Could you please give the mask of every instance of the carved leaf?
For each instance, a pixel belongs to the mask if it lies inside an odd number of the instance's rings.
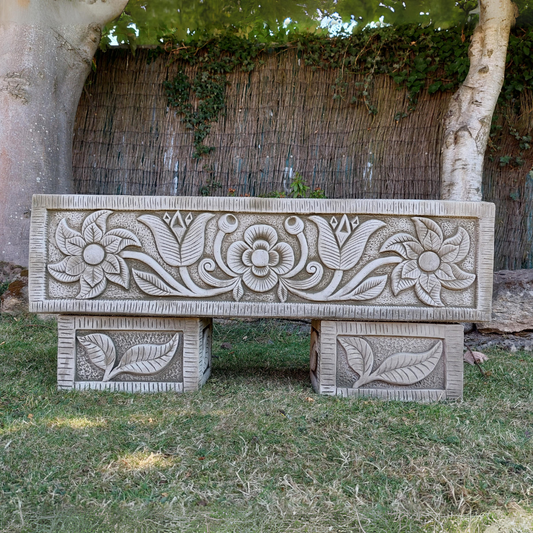
[[[425,352],[421,353],[400,353],[393,355],[386,359],[372,375],[372,380],[378,380],[397,385],[411,385],[420,381],[429,375],[433,370],[442,356],[443,345],[442,341],[438,341],[432,348]]]
[[[341,259],[339,246],[332,230],[327,221],[318,216],[310,216],[309,218],[317,225],[319,230],[318,243],[318,253],[320,258],[324,265],[330,269],[336,270],[340,268],[340,263]]]
[[[393,270],[391,276],[391,286],[393,294],[397,296],[399,292],[411,287],[416,284],[416,279],[407,278],[405,279],[402,278],[402,271],[405,263],[399,263]]]
[[[47,267],[49,272],[53,277],[59,281],[68,283],[80,280],[80,274],[74,275],[69,275],[66,271],[70,257],[67,257],[60,262],[56,264],[52,264]]]
[[[437,279],[435,275],[431,274],[422,274],[416,282],[415,287],[415,292],[418,298],[425,304],[436,307],[441,307],[444,305],[441,299],[441,281]]]
[[[196,217],[187,230],[181,248],[181,266],[190,266],[199,260],[204,250],[205,240],[205,230],[207,222],[215,216],[213,213],[202,213]]]
[[[239,301],[242,297],[244,293],[244,290],[243,290],[241,281],[239,279],[239,281],[235,286],[233,290],[233,296],[235,300],[235,301]]]
[[[155,239],[158,252],[166,263],[171,266],[181,266],[180,247],[174,235],[165,223],[158,217],[151,215],[142,215],[137,219],[149,227],[153,234]]]
[[[377,276],[368,278],[354,289],[352,292],[341,298],[344,300],[357,300],[355,301],[368,300],[377,297],[383,292],[387,281],[387,274],[382,276]]]
[[[121,373],[129,373],[145,375],[151,375],[161,371],[170,363],[175,354],[179,344],[180,334],[176,333],[168,343],[160,345],[150,344],[142,344],[134,346],[128,349],[122,357],[117,367],[109,374],[109,380]]]
[[[360,259],[366,245],[371,234],[386,225],[384,222],[377,220],[371,220],[365,222],[356,229],[350,236],[342,248],[340,255],[340,270],[348,270],[354,267]]]
[[[103,264],[103,268],[106,272],[106,276],[108,280],[112,282],[122,286],[127,289],[129,288],[129,281],[130,277],[129,270],[127,264],[122,257],[108,254],[108,263],[104,262]],[[107,263],[111,266],[118,267],[118,272],[114,271],[108,272],[106,270]]]
[[[427,250],[438,252],[443,242],[443,234],[441,228],[433,220],[425,218],[415,217],[413,219],[419,240],[424,249]]]
[[[280,282],[278,288],[277,294],[280,301],[281,302],[285,302],[287,298],[288,294],[287,288],[286,288],[282,282]]]
[[[112,253],[117,253],[128,246],[142,246],[137,236],[130,231],[122,228],[118,228],[109,231],[103,238],[101,244],[105,247],[107,252]]]
[[[76,297],[78,299],[90,299],[98,296],[103,293],[107,285],[107,280],[105,277],[98,283],[94,286],[91,286],[82,276],[80,282],[80,291]]]
[[[407,259],[413,260],[418,258],[418,257],[424,250],[420,244],[416,241],[412,235],[405,233],[399,233],[387,239],[380,249],[380,252],[395,252]]]
[[[147,294],[155,296],[165,296],[172,295],[176,292],[162,280],[158,277],[150,273],[145,272],[132,269],[133,275],[136,282],[140,289]]]
[[[76,231],[71,229],[67,224],[65,219],[62,219],[59,224],[56,231],[56,243],[59,248],[63,254],[68,255],[72,255],[67,247],[67,239],[77,238],[81,239],[81,234]]]
[[[360,337],[346,337],[348,338],[339,337],[338,340],[346,352],[349,366],[361,377],[366,376],[371,372],[374,361],[372,349],[366,340]]]
[[[88,243],[100,243],[104,235],[101,229],[95,224],[91,224],[83,231],[83,239]]]
[[[441,282],[443,287],[447,289],[454,290],[461,290],[469,287],[476,279],[476,275],[462,271],[458,266],[454,264],[450,264],[451,269],[455,278],[454,280],[442,280]]]
[[[439,254],[441,260],[447,263],[451,262],[456,263],[462,261],[466,256],[470,248],[470,237],[464,228],[459,227],[456,234],[452,237],[445,240]]]
[[[86,230],[93,224],[100,230],[102,234],[106,232],[106,223],[108,216],[113,212],[108,210],[99,210],[87,216],[83,222],[82,227],[82,234],[85,235]]]
[[[78,340],[85,349],[87,355],[92,363],[98,368],[104,370],[110,369],[114,365],[116,357],[116,350],[113,341],[107,335],[101,334],[91,334],[83,337],[78,337]]]

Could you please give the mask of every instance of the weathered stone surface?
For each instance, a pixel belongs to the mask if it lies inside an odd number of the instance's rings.
[[[21,266],[11,262],[0,261],[0,285],[14,280],[20,275],[23,270],[27,270],[26,267]]]
[[[5,314],[16,315],[23,314],[28,312],[28,270],[12,263],[1,262],[0,265],[0,283],[9,283],[6,290],[0,295],[0,312]]]
[[[59,196],[34,196],[31,244],[31,310],[35,312],[200,316],[330,318],[413,321],[473,321],[488,318],[491,300],[494,208],[493,204],[427,201],[335,200],[293,200],[242,198]]]
[[[211,370],[212,319],[181,319],[126,317],[99,317],[67,316],[61,315],[58,321],[58,389],[92,389],[133,392],[192,391],[198,390],[209,377]]]
[[[477,329],[483,332],[512,333],[527,330],[533,330],[533,269],[513,271],[501,271],[494,273],[494,287],[491,320],[483,322],[477,324]]]
[[[311,380],[315,391],[322,394],[349,396],[370,396],[393,400],[420,401],[432,401],[462,397],[463,375],[463,325],[381,323],[336,321],[312,321],[310,362]]]

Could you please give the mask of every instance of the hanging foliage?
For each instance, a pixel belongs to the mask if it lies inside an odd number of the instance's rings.
[[[211,130],[212,123],[216,122],[224,111],[225,75],[236,70],[250,72],[264,63],[265,58],[272,54],[280,54],[296,49],[301,62],[314,69],[331,69],[337,72],[334,87],[334,99],[346,100],[347,76],[356,73],[363,79],[357,83],[355,95],[350,97],[350,104],[364,106],[373,115],[379,112],[379,103],[372,93],[373,78],[383,74],[390,76],[399,87],[406,89],[410,103],[409,112],[416,104],[420,93],[424,88],[430,93],[455,90],[465,78],[469,70],[468,48],[473,28],[469,26],[445,30],[417,25],[408,25],[397,27],[388,26],[368,29],[354,34],[335,37],[316,33],[283,33],[269,42],[253,40],[243,37],[237,32],[226,33],[217,37],[197,36],[184,42],[168,36],[164,44],[151,52],[152,59],[164,53],[170,61],[178,60],[196,68],[197,75],[191,81],[183,71],[172,80],[164,82],[169,105],[173,107],[187,128],[194,131],[195,158],[199,158],[213,150],[203,142]],[[516,28],[512,34],[509,49],[505,84],[500,98],[518,107],[521,91],[533,87],[533,28]],[[399,109],[394,119],[399,120],[407,115]],[[193,107],[193,98],[199,103]]]

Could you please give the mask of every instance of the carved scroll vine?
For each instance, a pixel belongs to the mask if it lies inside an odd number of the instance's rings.
[[[379,253],[390,252],[396,254],[372,259],[347,280],[346,273],[358,265],[371,235],[387,225],[379,220],[369,220],[360,224],[357,217],[350,221],[347,216],[326,218],[314,215],[309,217],[318,229],[317,249],[320,261],[309,261],[309,250],[304,221],[295,214],[284,219],[284,231],[297,239],[299,246],[299,259],[289,244],[280,240],[277,230],[269,224],[254,224],[245,229],[242,240],[232,241],[224,254],[224,241],[239,228],[239,216],[229,213],[218,217],[212,257],[205,257],[206,226],[217,214],[206,212],[194,216],[190,212],[184,220],[179,210],[171,217],[167,212],[162,218],[149,214],[139,216],[137,220],[148,227],[153,235],[158,252],[165,264],[178,270],[179,279],[170,274],[160,263],[146,253],[128,248],[141,246],[139,238],[127,229],[106,230],[107,219],[112,211],[100,210],[86,217],[79,232],[69,227],[63,218],[56,229],[56,245],[66,257],[61,262],[47,266],[49,273],[60,282],[81,282],[77,299],[89,299],[102,295],[109,281],[128,289],[130,278],[129,268],[125,260],[137,260],[150,267],[151,271],[131,270],[138,287],[148,295],[162,297],[208,298],[231,292],[234,300],[239,301],[248,289],[253,293],[264,293],[276,288],[279,302],[286,302],[289,293],[306,300],[317,302],[370,300],[380,295],[385,288],[389,274],[373,275],[374,271],[388,265],[396,265],[390,275],[393,295],[413,287],[419,301],[430,306],[443,306],[440,289],[463,290],[470,286],[476,278],[475,274],[464,272],[458,265],[468,254],[471,245],[468,233],[460,226],[453,237],[445,239],[439,225],[430,219],[413,217],[416,236],[406,233],[399,233],[387,239]],[[191,277],[189,268],[197,264],[198,277],[206,286],[201,288]],[[329,278],[324,278],[325,267],[331,271]],[[326,286],[318,290],[324,279],[328,280]]]
[[[439,340],[427,351],[420,353],[398,353],[390,356],[381,363],[377,369],[373,371],[374,359],[372,348],[366,340],[360,337],[338,338],[340,345],[345,349],[349,366],[359,375],[358,380],[353,384],[353,388],[359,388],[373,381],[381,381],[394,385],[403,386],[412,385],[426,378],[434,369],[441,358],[443,350],[443,343]]]

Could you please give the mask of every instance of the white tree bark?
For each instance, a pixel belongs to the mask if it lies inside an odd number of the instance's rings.
[[[480,17],[469,48],[470,66],[469,72],[463,84],[452,97],[447,114],[444,120],[444,136],[441,154],[441,199],[460,201],[481,201],[481,188],[484,157],[490,130],[493,113],[503,84],[507,49],[510,31],[517,15],[516,5],[509,0],[479,0],[480,8]]]
[[[128,0],[0,0],[0,260],[9,261],[24,265],[28,265],[29,229],[32,195],[36,193],[73,193],[72,164],[72,142],[75,114],[85,79],[90,71],[92,59],[98,45],[103,24],[119,16]]]

